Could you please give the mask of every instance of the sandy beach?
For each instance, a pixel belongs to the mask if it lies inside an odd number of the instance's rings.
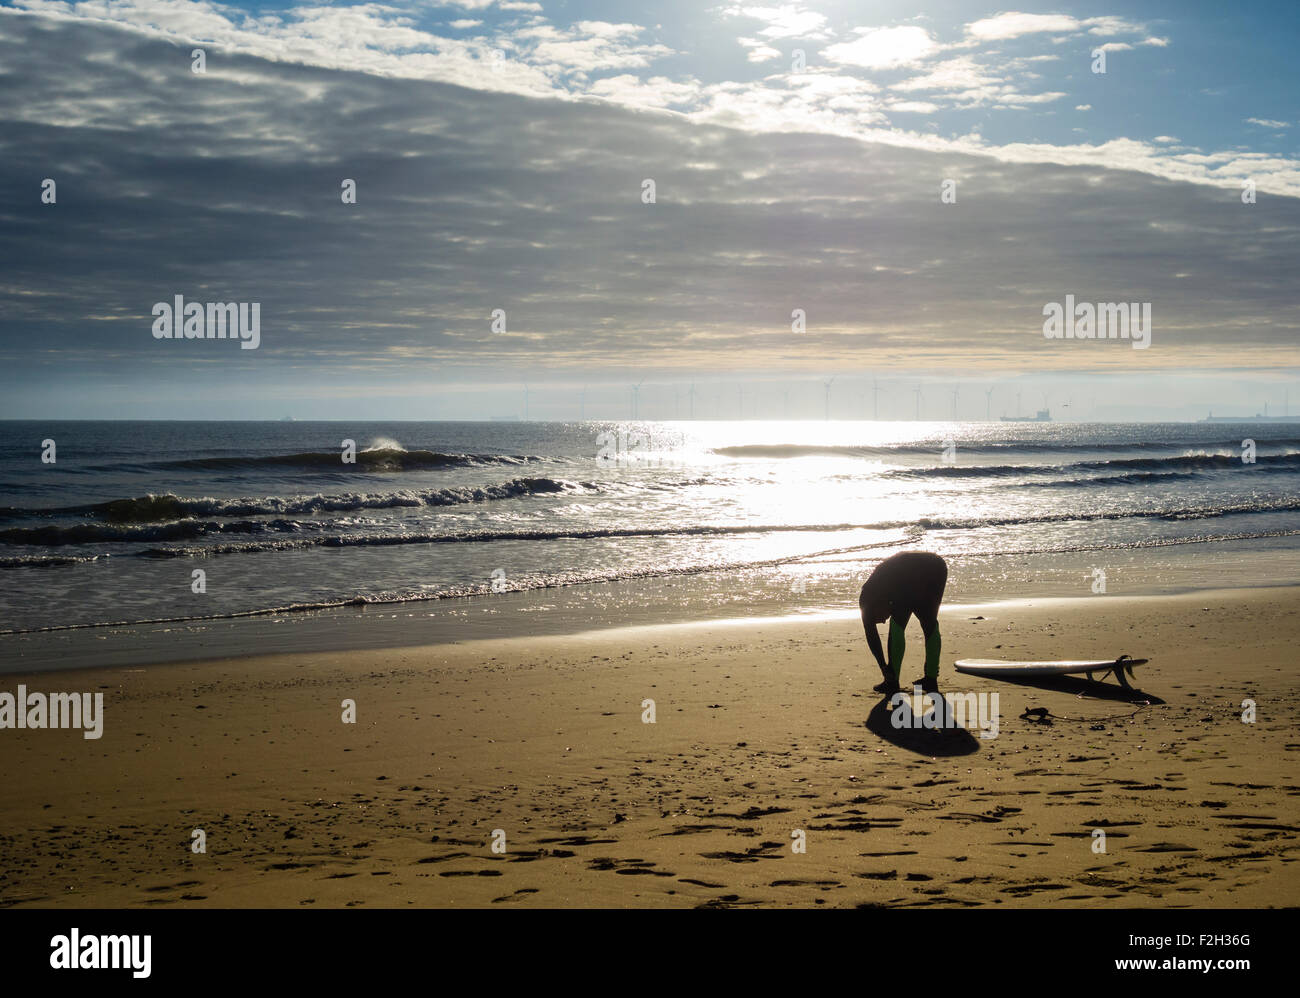
[[[7,676],[0,689],[104,692],[103,738],[66,730],[5,730],[6,798],[0,842],[0,903],[6,906],[913,906],[1262,907],[1293,904],[1300,891],[1295,725],[1300,589],[1261,589],[1146,598],[1111,597],[945,608],[942,690],[999,693],[998,734],[892,729],[858,623],[847,619],[709,623],[410,648]],[[1137,674],[1144,698],[1067,679],[1048,689],[959,676],[950,665],[957,657],[1109,657],[1123,652],[1152,658]],[[913,624],[905,681],[920,676],[920,636]],[[342,723],[343,700],[356,700],[356,724]],[[1256,700],[1256,723],[1242,723],[1242,703]],[[192,852],[193,830],[205,833],[206,852]],[[1046,707],[1050,724],[1023,714]]]

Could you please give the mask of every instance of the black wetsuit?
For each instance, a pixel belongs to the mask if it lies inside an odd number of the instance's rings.
[[[901,670],[903,647],[903,631],[912,615],[916,616],[926,637],[926,677],[937,678],[939,660],[938,613],[946,585],[948,570],[943,557],[927,552],[901,552],[886,559],[879,564],[862,587],[859,600],[867,640],[887,682],[897,683]],[[876,625],[883,612],[890,618],[890,661],[886,663]]]

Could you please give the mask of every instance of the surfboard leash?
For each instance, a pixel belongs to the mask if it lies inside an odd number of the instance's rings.
[[[1099,723],[1108,721],[1125,720],[1132,718],[1151,705],[1151,700],[1130,701],[1131,704],[1136,703],[1136,708],[1128,715],[1111,715],[1090,718],[1072,717],[1052,714],[1047,707],[1028,708],[1020,715],[1021,719],[1029,720],[1033,723],[1048,724],[1055,720],[1062,720],[1083,723]],[[1083,698],[1083,694],[1077,696]]]

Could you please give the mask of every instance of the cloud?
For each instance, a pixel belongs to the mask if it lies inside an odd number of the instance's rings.
[[[381,4],[363,4],[347,8],[305,7],[253,17],[236,8],[215,5],[201,0],[119,0],[109,5],[93,0],[16,0],[25,9],[48,18],[90,24],[116,24],[142,37],[165,38],[182,45],[209,46],[209,73],[218,73],[225,58],[244,53],[273,61],[364,72],[374,75],[445,81],[487,90],[532,94],[555,94],[559,88],[553,76],[556,66],[543,68],[501,48],[500,43],[484,37],[450,38],[416,28],[414,18]],[[0,22],[28,16],[0,6]],[[474,10],[490,5],[462,1],[457,6]]]
[[[939,62],[924,74],[894,84],[892,88],[900,90],[932,90],[963,91],[1000,85],[1001,79],[993,75],[968,55]]]
[[[765,26],[756,32],[767,39],[789,38],[815,38],[824,37],[823,29],[826,23],[825,15],[805,9],[801,4],[789,3],[772,6],[734,4],[721,10],[726,16],[751,18],[762,22]]]
[[[974,37],[983,40],[1005,40],[1033,33],[1046,32],[1059,33],[1079,30],[1081,26],[1079,21],[1069,15],[1048,15],[1008,12],[973,22],[967,26],[968,33]]]
[[[827,47],[823,52],[824,57],[831,62],[873,69],[893,68],[921,61],[939,51],[939,47],[926,30],[916,26],[857,29],[858,37],[852,41],[835,44]]]
[[[588,90],[592,94],[624,105],[660,108],[669,108],[675,105],[693,104],[699,97],[702,89],[697,81],[683,82],[673,81],[665,77],[642,78],[631,74],[624,74],[616,76],[603,78],[594,82]]]
[[[1285,129],[1290,127],[1290,123],[1282,121],[1270,119],[1264,119],[1252,117],[1245,119],[1246,122],[1272,129]]]
[[[1080,24],[1088,28],[1088,33],[1101,36],[1138,33],[1144,30],[1142,25],[1114,16],[1103,16],[1082,20]]]
[[[781,58],[783,54],[780,50],[774,48],[759,39],[748,37],[741,37],[736,40],[743,47],[747,49],[747,61],[754,63],[774,60]]]
[[[1062,92],[1046,92],[1035,94],[1024,94],[1011,92],[1003,94],[996,99],[1000,104],[1013,106],[1054,102],[1068,96]]]
[[[1116,16],[1102,16],[1078,20],[1071,15],[1006,12],[967,24],[967,32],[970,37],[982,41],[1003,41],[1034,34],[1072,34],[1084,31],[1091,35],[1106,36],[1138,33],[1144,30],[1143,26]],[[1164,44],[1167,40],[1149,39],[1144,44]]]
[[[1081,105],[1076,105],[1075,110],[1078,111],[1087,111],[1092,109],[1092,104],[1079,104]]]
[[[512,36],[516,46],[531,62],[552,74],[587,73],[604,70],[648,67],[656,59],[672,54],[672,48],[656,43],[639,43],[635,38],[646,29],[633,24],[618,24],[596,21],[581,21],[566,29],[543,25],[522,29]]]
[[[908,101],[892,101],[886,105],[889,111],[912,113],[933,113],[939,110],[939,106],[933,103],[924,101]]]
[[[815,69],[807,71],[786,73],[770,77],[761,88],[732,82],[706,86],[702,91],[700,106],[688,114],[691,120],[760,132],[822,132],[839,135],[854,135],[865,129],[888,125],[876,98],[879,87],[870,81],[857,77]]]
[[[589,35],[607,39],[632,38],[642,33],[645,29],[638,25],[630,23],[615,23],[600,21],[585,21],[577,21],[573,26],[575,33]]]
[[[1055,101],[1067,95],[1060,92],[1047,92],[1036,94],[1021,93],[1008,79],[995,73],[993,69],[978,62],[971,56],[960,56],[934,64],[927,72],[892,84],[891,89],[903,92],[927,91],[961,106],[987,105],[997,107],[1015,107]]]

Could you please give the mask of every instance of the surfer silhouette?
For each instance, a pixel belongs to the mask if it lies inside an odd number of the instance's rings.
[[[925,676],[921,687],[927,692],[937,692],[941,640],[937,617],[947,581],[948,570],[945,560],[935,553],[919,552],[900,552],[880,562],[862,587],[859,602],[867,642],[883,674],[884,681],[873,689],[887,695],[898,691],[905,648],[905,628],[909,619],[915,614],[925,636]],[[877,629],[886,619],[890,620],[888,643],[888,661],[885,656]]]

